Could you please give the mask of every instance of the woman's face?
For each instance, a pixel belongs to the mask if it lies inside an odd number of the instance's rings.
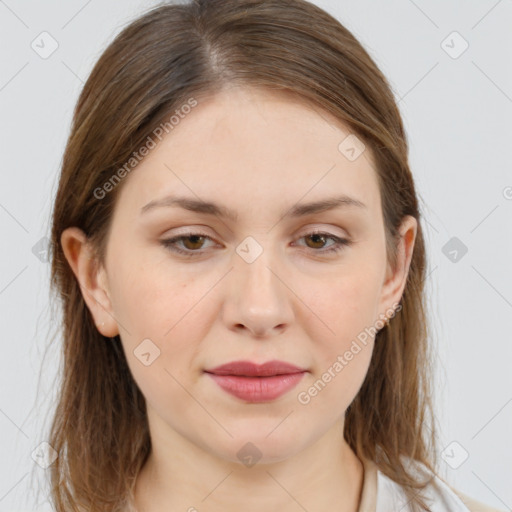
[[[134,378],[147,401],[149,422],[154,434],[182,440],[224,459],[238,462],[253,449],[262,462],[283,460],[313,444],[340,421],[363,383],[372,354],[375,330],[381,328],[383,315],[392,316],[391,308],[400,301],[417,226],[410,217],[401,233],[407,232],[401,268],[394,273],[387,267],[383,221],[377,179],[369,149],[354,144],[350,130],[331,118],[284,95],[244,88],[222,93],[195,106],[125,179],[122,185],[109,235],[105,264],[98,272],[98,288],[89,288],[95,300],[85,296],[101,332],[109,337],[119,333]],[[292,388],[279,395],[279,377],[264,393],[247,395],[260,377],[231,379],[238,386],[243,379],[247,386],[236,396],[222,388],[207,371],[226,363],[243,360],[258,364],[277,359],[305,370]],[[305,205],[335,199],[343,195],[360,202],[308,210]],[[188,209],[177,204],[147,206],[155,201],[164,203],[169,196],[190,200]],[[219,213],[211,207],[191,208],[200,201],[218,205]],[[339,238],[349,240],[348,246],[338,242]]]

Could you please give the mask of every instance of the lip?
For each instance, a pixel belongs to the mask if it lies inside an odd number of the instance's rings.
[[[302,372],[307,370],[283,361],[273,360],[260,364],[254,363],[250,361],[242,360],[240,361],[233,361],[216,367],[210,370],[206,370],[207,373],[211,373],[219,375],[231,375],[251,377],[264,377]]]
[[[247,361],[235,361],[205,371],[224,391],[240,399],[250,402],[264,402],[274,400],[286,393],[296,386],[303,377],[307,370],[283,361],[273,360],[260,365]]]

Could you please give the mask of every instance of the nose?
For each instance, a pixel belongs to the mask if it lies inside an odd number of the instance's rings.
[[[236,257],[233,270],[229,273],[229,282],[227,288],[227,294],[223,311],[223,320],[229,329],[239,332],[246,331],[256,337],[270,337],[281,333],[293,322],[293,313],[292,302],[294,295],[286,281],[286,274],[271,256],[270,251],[264,251],[258,258],[250,263],[241,258]]]

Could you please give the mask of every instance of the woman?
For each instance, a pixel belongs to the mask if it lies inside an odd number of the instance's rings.
[[[63,303],[64,374],[49,441],[60,456],[51,467],[52,497],[57,511],[263,510],[414,511],[492,511],[451,488],[437,474],[435,422],[432,411],[432,381],[424,301],[425,249],[415,188],[408,164],[407,143],[400,115],[385,77],[351,33],[325,12],[304,0],[201,0],[154,8],[124,29],[99,59],[80,96],[64,158],[52,219],[52,282]]]

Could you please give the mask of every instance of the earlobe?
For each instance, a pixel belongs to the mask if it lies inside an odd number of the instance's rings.
[[[118,328],[113,315],[111,303],[104,269],[98,265],[89,241],[83,231],[76,227],[70,227],[63,231],[60,239],[64,254],[79,284],[82,295],[100,333],[107,337],[112,337],[119,334]]]

